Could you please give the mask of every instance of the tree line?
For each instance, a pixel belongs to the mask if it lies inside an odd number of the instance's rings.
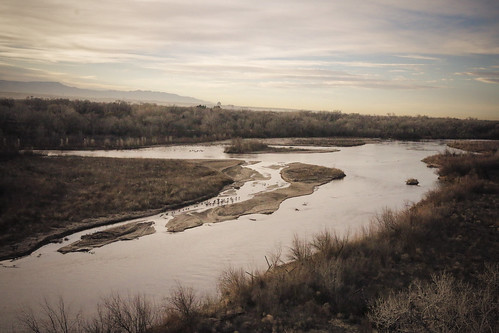
[[[123,147],[134,147],[157,144],[221,140],[235,137],[252,138],[291,137],[364,137],[407,140],[434,139],[499,139],[499,122],[473,119],[435,118],[424,116],[390,116],[347,114],[337,111],[331,112],[293,111],[285,112],[238,110],[228,110],[220,108],[165,106],[153,104],[131,104],[123,101],[109,102],[96,102],[85,100],[29,98],[20,99],[0,98],[0,146],[5,149],[48,148]]]

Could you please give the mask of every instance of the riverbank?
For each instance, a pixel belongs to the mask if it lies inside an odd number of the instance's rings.
[[[451,188],[439,198],[434,196],[418,214],[381,210],[385,202],[395,209],[394,198],[373,203],[378,195],[382,195],[382,185],[373,186],[370,195],[358,196],[353,180],[368,171],[378,180],[397,179],[397,185],[390,187],[391,191],[403,189],[416,192],[420,188],[409,188],[401,182],[406,179],[405,172],[396,172],[405,166],[418,164],[421,171],[431,175],[434,171],[417,162],[428,154],[420,149],[410,151],[418,156],[409,163],[397,163],[406,148],[396,143],[390,155],[393,159],[387,178],[382,177],[387,164],[377,145],[369,145],[351,153],[352,160],[375,155],[382,163],[368,163],[370,169],[347,168],[349,177],[343,181],[325,186],[314,194],[315,200],[300,199],[279,213],[262,217],[263,221],[252,222],[247,218],[237,223],[228,223],[177,234],[153,235],[131,244],[120,244],[119,257],[125,259],[127,270],[122,270],[120,262],[115,264],[113,251],[105,248],[95,254],[104,259],[108,251],[111,260],[97,261],[93,268],[99,270],[99,264],[106,263],[102,270],[111,270],[105,278],[111,282],[99,285],[106,290],[116,290],[122,275],[130,277],[132,284],[122,284],[121,305],[154,308],[153,299],[139,304],[124,296],[127,290],[142,295],[144,285],[159,280],[158,287],[148,290],[147,294],[166,296],[168,302],[157,306],[161,310],[155,331],[212,331],[229,332],[272,331],[341,331],[339,324],[354,331],[369,330],[366,314],[369,310],[366,302],[378,300],[371,294],[377,291],[379,296],[402,290],[420,274],[428,283],[432,274],[448,268],[455,279],[461,279],[460,269],[469,267],[472,277],[485,270],[484,258],[494,257],[494,230],[486,221],[495,222],[498,201],[486,201],[491,191],[474,181],[457,180],[463,187]],[[92,292],[94,287],[85,290],[86,271],[92,272],[92,266],[82,265],[83,261],[95,262],[98,257],[83,255],[81,264],[71,264],[73,256],[54,256],[66,263],[62,272],[47,272],[48,280],[42,273],[50,256],[44,254],[39,258],[26,258],[26,275],[37,276],[21,281],[19,286],[11,280],[3,280],[9,285],[3,302],[9,307],[22,297],[24,290],[36,290],[52,283],[78,289],[80,299]],[[248,260],[237,261],[232,258],[232,270],[222,263],[214,275],[227,269],[220,277],[219,290],[225,292],[209,300],[198,297],[216,286],[215,277],[210,278],[203,267],[230,258],[232,250],[253,253],[262,260],[266,257],[270,267],[259,265],[256,272],[245,264]],[[372,228],[365,227],[367,240],[359,241],[363,236],[347,236],[333,223],[336,218],[341,225],[354,225],[355,221],[350,214],[335,215],[336,211],[344,209],[351,211],[380,211]],[[261,238],[273,239],[291,230],[308,240],[287,237],[281,252],[274,241],[261,242]],[[353,206],[340,199],[342,188],[355,189],[349,193],[357,198]],[[173,271],[185,287],[168,291],[175,283],[167,283]],[[318,220],[321,225],[331,225],[339,234],[323,233],[325,227],[311,228]],[[114,319],[104,304],[112,304],[106,296],[100,303],[105,318]],[[18,263],[19,269],[4,270],[15,278],[22,273],[24,260]],[[389,232],[376,237],[370,234],[380,225]],[[325,261],[312,259],[321,249],[325,250]],[[28,299],[42,299],[39,293],[28,291]],[[424,178],[417,174],[422,186],[437,177]],[[330,154],[328,165],[335,165],[336,154]],[[298,260],[296,266],[281,264],[291,259]],[[152,244],[160,236],[165,236],[169,241]],[[328,208],[326,215],[307,214]],[[85,323],[95,323],[96,317],[86,316]],[[192,282],[193,269],[202,274]],[[148,260],[154,260],[146,270],[142,263]],[[138,248],[144,249],[139,258],[134,258]],[[277,216],[280,220],[277,227],[271,228]],[[34,312],[42,321],[45,312]],[[310,242],[309,233],[319,233]],[[313,163],[328,157],[321,154]],[[239,233],[224,233],[226,229],[235,230]],[[276,267],[283,267],[282,274],[278,275]],[[450,164],[459,165],[461,160],[453,160]],[[308,156],[302,155],[302,162],[307,163]],[[189,305],[182,313],[181,304]],[[99,297],[92,297],[91,307]],[[467,164],[478,168],[476,161]],[[420,145],[433,150],[436,146]],[[433,259],[436,267],[429,269]],[[328,188],[327,194],[316,200]],[[149,250],[141,245],[153,245]],[[274,307],[272,301],[283,304]],[[95,281],[91,272],[88,279]],[[157,222],[165,221],[158,216]],[[223,234],[215,239],[214,234]],[[479,206],[474,203],[483,200]]]
[[[277,189],[273,191],[258,193],[251,199],[241,202],[235,203],[206,210],[206,211],[180,215],[174,218],[167,223],[168,231],[175,232],[183,231],[187,229],[199,226],[206,223],[214,223],[237,219],[241,216],[253,214],[270,214],[276,211],[284,200],[294,197],[306,195],[313,193],[315,187],[322,185],[335,179],[340,179],[346,176],[341,170],[300,163],[290,163],[281,171],[281,175],[284,180],[290,183],[288,187]]]
[[[499,200],[498,155],[444,154],[438,156],[442,186],[431,192],[419,203],[399,212],[385,210],[376,217],[371,226],[356,236],[339,237],[330,231],[317,234],[311,242],[295,238],[288,257],[293,261],[286,263],[280,252],[268,256],[268,270],[247,272],[241,269],[230,269],[221,276],[219,287],[221,294],[218,300],[191,302],[187,311],[182,312],[173,307],[158,326],[158,331],[165,332],[210,330],[224,332],[265,332],[278,331],[353,332],[432,331],[489,332],[499,325],[497,316],[499,296],[497,286],[499,275],[499,225],[497,214]],[[182,299],[195,296],[186,289],[179,289],[175,295]]]
[[[0,202],[2,210],[0,217],[0,260],[9,259],[25,255],[44,245],[76,232],[99,226],[111,224],[131,219],[153,215],[165,210],[178,208],[205,200],[217,194],[226,186],[235,182],[240,184],[254,173],[242,167],[243,161],[237,160],[214,161],[210,160],[185,161],[181,160],[122,159],[104,158],[54,157],[12,155],[3,159],[0,165]]]

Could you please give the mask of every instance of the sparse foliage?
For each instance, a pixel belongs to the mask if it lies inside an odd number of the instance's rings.
[[[295,234],[292,241],[292,246],[291,244],[289,258],[291,260],[301,262],[299,261],[304,261],[310,258],[312,254],[312,245],[308,242],[302,239],[297,235]]]
[[[186,320],[192,320],[198,313],[200,304],[192,288],[185,287],[179,284],[173,291],[168,299],[169,301],[169,308],[176,313]]]
[[[475,286],[456,280],[448,274],[433,276],[431,283],[417,281],[413,282],[407,290],[396,293],[392,293],[388,296],[377,299],[371,307],[369,318],[377,327],[380,332],[494,332],[499,324],[498,316],[499,310],[498,300],[499,296],[498,281],[499,270],[497,265],[489,266],[486,272],[479,277],[479,284]]]
[[[62,297],[59,297],[56,303],[51,303],[48,299],[44,299],[43,303],[38,307],[41,315],[36,315],[34,309],[27,307],[23,308],[20,313],[19,318],[20,323],[24,326],[27,331],[39,333],[67,333],[80,332],[82,329],[82,321],[81,314],[72,312],[65,303]]]
[[[103,299],[102,303],[98,304],[98,312],[96,316],[86,321],[83,318],[81,313],[72,313],[65,304],[61,297],[55,305],[46,299],[35,315],[35,309],[29,308],[23,309],[19,317],[20,321],[28,332],[39,333],[108,333],[112,332],[141,333],[145,333],[158,323],[158,309],[152,302],[141,295],[131,296],[124,298],[116,293]]]

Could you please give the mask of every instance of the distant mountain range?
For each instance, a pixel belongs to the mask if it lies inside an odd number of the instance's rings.
[[[100,90],[82,89],[65,85],[58,82],[29,82],[0,80],[0,94],[5,97],[8,96],[16,98],[23,98],[28,96],[41,97],[58,97],[74,99],[87,99],[99,101],[109,101],[122,100],[132,102],[148,102],[162,104],[189,105],[195,105],[204,104],[212,105],[213,103],[197,99],[196,98],[163,92],[138,90],[132,91],[106,90]]]

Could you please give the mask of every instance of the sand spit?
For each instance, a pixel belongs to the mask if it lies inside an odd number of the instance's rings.
[[[167,229],[172,232],[176,232],[199,226],[205,223],[213,223],[232,220],[244,215],[255,214],[270,214],[277,210],[282,202],[289,198],[306,195],[313,193],[315,187],[324,184],[333,180],[346,177],[342,170],[300,163],[290,163],[281,172],[281,177],[291,184],[287,187],[268,192],[258,193],[252,198],[248,200],[225,206],[218,207],[201,212],[197,212],[181,215],[174,218],[167,223]]]
[[[136,222],[110,228],[106,230],[82,236],[80,240],[61,248],[57,250],[63,254],[71,252],[87,252],[95,248],[100,247],[118,241],[136,239],[143,236],[155,233],[155,230],[153,226],[154,222]]]

